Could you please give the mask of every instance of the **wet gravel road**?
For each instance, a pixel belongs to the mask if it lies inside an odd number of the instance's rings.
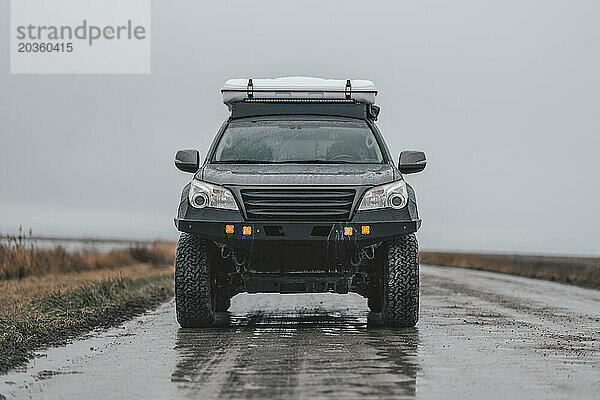
[[[174,316],[173,301],[118,328],[96,333],[67,346],[43,352],[24,369],[0,377],[0,393],[8,398],[72,399],[77,398],[195,398],[202,399],[279,398],[391,398],[462,398],[557,398],[600,399],[600,291],[492,273],[422,265],[421,319],[416,328],[398,330],[378,327],[377,315],[370,315],[365,300],[357,295],[238,295],[232,301],[231,312],[220,314],[217,327],[204,330],[179,329]]]

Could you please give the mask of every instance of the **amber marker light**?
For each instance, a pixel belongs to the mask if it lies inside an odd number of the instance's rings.
[[[243,235],[251,235],[252,231],[252,230],[251,226],[243,226]]]
[[[353,233],[353,228],[351,227],[344,227],[344,235],[347,236],[351,236]]]
[[[364,235],[369,235],[370,233],[370,226],[366,225],[365,225],[361,227],[361,233]]]
[[[234,232],[234,225],[226,225],[225,228],[225,232],[228,234],[233,234]]]

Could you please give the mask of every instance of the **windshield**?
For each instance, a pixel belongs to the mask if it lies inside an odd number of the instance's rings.
[[[383,163],[383,158],[381,150],[369,126],[362,120],[233,120],[228,125],[215,151],[214,161],[224,163]]]

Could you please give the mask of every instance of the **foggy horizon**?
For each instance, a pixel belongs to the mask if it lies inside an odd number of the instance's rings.
[[[304,2],[302,8],[276,2],[261,3],[260,8],[244,2],[208,5],[190,1],[152,3],[152,64],[150,75],[68,74],[11,75],[9,57],[9,1],[0,3],[0,166],[3,184],[0,188],[0,234],[13,234],[21,227],[38,235],[177,240],[178,234],[173,222],[181,191],[192,176],[176,170],[172,159],[179,148],[198,148],[203,159],[220,125],[229,115],[219,92],[227,78],[299,76],[373,80],[379,91],[376,102],[382,109],[377,123],[395,160],[403,149],[425,151],[429,162],[423,173],[404,176],[415,189],[423,225],[417,236],[422,249],[548,254],[600,255],[600,212],[595,208],[600,191],[596,176],[600,166],[596,152],[600,144],[600,68],[598,3],[580,3],[519,1],[497,3],[476,1],[378,4],[368,8],[364,2],[346,2],[343,6],[320,2]]]

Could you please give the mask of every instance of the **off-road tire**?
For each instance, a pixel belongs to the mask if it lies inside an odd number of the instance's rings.
[[[220,312],[224,312],[228,310],[231,305],[231,299],[228,295],[224,294],[221,294],[217,293],[216,298],[216,302],[215,311]]]
[[[417,324],[419,312],[419,265],[418,242],[414,234],[400,236],[389,242],[387,249],[387,259],[384,265],[383,278],[383,291],[382,314],[384,323],[388,326],[395,327],[412,327]]]
[[[208,251],[207,242],[192,234],[182,233],[177,244],[175,267],[175,295],[177,320],[181,327],[190,328],[211,326],[215,320],[215,302],[212,276]]]

